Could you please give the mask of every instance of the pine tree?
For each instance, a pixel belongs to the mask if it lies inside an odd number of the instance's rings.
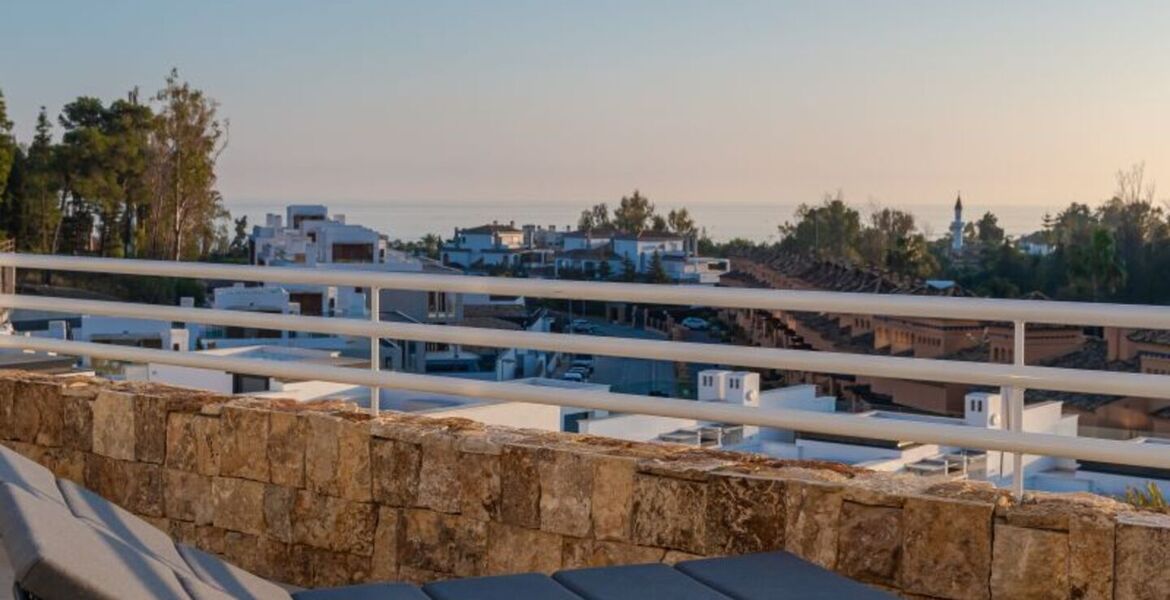
[[[652,255],[648,273],[648,280],[652,283],[667,283],[669,279],[663,265],[660,253],[655,251]]]
[[[61,184],[52,138],[51,123],[43,105],[37,117],[36,131],[32,142],[28,148],[20,194],[23,211],[23,228],[19,236],[21,245],[24,250],[36,253],[48,253],[52,251],[52,237],[58,226],[61,216],[58,200]]]

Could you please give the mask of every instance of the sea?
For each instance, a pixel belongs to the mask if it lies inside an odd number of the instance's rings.
[[[466,228],[495,222],[506,223],[514,221],[517,226],[530,223],[562,229],[576,224],[579,213],[588,206],[561,202],[414,201],[352,202],[293,202],[245,200],[235,201],[227,200],[226,206],[236,218],[246,214],[249,225],[263,224],[267,213],[284,214],[287,204],[324,204],[335,214],[344,215],[347,223],[358,224],[377,230],[393,239],[414,240],[431,233],[450,238],[456,228]],[[775,204],[720,202],[688,203],[686,207],[699,227],[703,228],[711,239],[721,243],[737,237],[757,242],[775,242],[778,238],[778,225],[793,220],[798,204]],[[1062,206],[1010,205],[981,205],[965,202],[964,220],[975,221],[988,210],[996,215],[1000,226],[1011,236],[1025,235],[1041,229],[1046,214],[1056,214]],[[953,204],[882,205],[909,211],[915,215],[920,229],[933,239],[945,235],[953,218]],[[871,209],[859,205],[865,219]],[[676,207],[658,206],[662,213]]]

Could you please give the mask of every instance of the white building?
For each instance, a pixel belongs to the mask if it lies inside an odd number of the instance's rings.
[[[928,476],[981,479],[1006,487],[1012,480],[1014,462],[1011,454],[903,441],[885,441],[764,427],[753,427],[656,416],[624,415],[597,415],[580,423],[580,432],[637,441],[663,441],[760,453],[783,459],[830,460],[882,471],[899,471]],[[1026,455],[1022,461],[1027,488],[1054,491],[1084,491],[1113,495],[1124,494],[1128,488],[1143,488],[1151,481],[1170,496],[1170,471],[1081,462],[1069,459]],[[707,369],[698,374],[698,402],[722,402],[771,410],[796,410],[827,413],[836,413],[836,397],[818,395],[815,385],[802,385],[760,392],[758,373]],[[1006,427],[1006,408],[999,394],[979,392],[966,395],[964,417],[958,418],[880,411],[861,412],[848,417],[1002,429]],[[1076,437],[1078,416],[1063,414],[1061,402],[1044,402],[1025,406],[1023,431]],[[1170,452],[1170,439],[1138,438],[1132,443],[1161,444]]]
[[[271,265],[289,264],[313,266],[319,263],[363,263],[382,262],[386,257],[387,243],[377,231],[358,225],[347,224],[343,215],[329,216],[327,207],[319,205],[292,205],[286,208],[287,221],[283,221],[280,215],[268,214],[265,225],[254,227],[251,242],[252,264]]]
[[[277,378],[223,370],[187,367],[152,363],[126,368],[126,379],[144,381],[225,394],[251,394],[273,390],[280,391],[284,386],[299,380]],[[233,358],[242,360],[255,359],[346,367],[367,367],[369,362],[340,356],[338,352],[280,346],[248,346],[212,349],[197,351],[202,355]]]
[[[589,278],[601,277],[607,270],[614,277],[623,274],[625,269],[630,268],[638,275],[650,274],[656,255],[667,278],[675,283],[716,284],[730,269],[729,260],[696,256],[689,239],[671,233],[645,232],[634,234],[619,233],[608,230],[593,230],[564,234],[562,251],[555,256],[558,275],[562,271],[576,271]]]
[[[451,243],[442,247],[442,264],[456,266],[466,269],[476,267],[511,266],[518,265],[525,246],[525,232],[516,227],[514,222],[504,225],[495,222],[487,225],[464,229],[456,229]]]

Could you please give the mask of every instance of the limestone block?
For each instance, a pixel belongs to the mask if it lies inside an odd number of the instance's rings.
[[[137,394],[133,397],[134,421],[134,444],[135,459],[140,462],[146,462],[156,464],[161,464],[165,461],[168,409],[171,402],[166,396],[154,394]]]
[[[353,501],[300,490],[296,495],[292,513],[292,536],[296,543],[329,550],[368,557],[373,554],[374,536],[377,523],[377,508],[372,504]]]
[[[1170,562],[1170,515],[1147,513],[1128,513],[1119,515],[1116,528],[1115,595],[1116,600],[1149,600],[1170,598],[1170,571],[1167,567]]]
[[[466,516],[483,521],[499,519],[501,488],[500,459],[498,454],[467,453],[461,451],[457,462],[458,494],[461,500],[460,513]]]
[[[422,509],[405,509],[400,524],[401,530],[399,553],[400,567],[409,567],[459,576],[482,575],[488,550],[488,523],[465,517]]]
[[[306,489],[315,493],[336,496],[341,496],[340,475],[340,440],[344,423],[341,418],[325,413],[308,411],[302,414],[306,424],[306,442],[305,463]]]
[[[164,497],[165,479],[162,466],[116,460],[95,454],[88,454],[86,458],[84,485],[99,495],[141,516],[164,517]]]
[[[486,568],[485,575],[532,572],[552,573],[562,568],[562,539],[559,535],[543,531],[494,522],[489,522]]]
[[[618,456],[597,456],[592,459],[593,469],[592,510],[593,536],[598,540],[629,541],[631,536],[631,521],[636,465],[636,459]]]
[[[15,383],[13,402],[13,438],[20,441],[36,444],[43,447],[56,447],[62,444],[61,438],[63,425],[63,405],[60,398],[62,387],[59,383],[28,380]]]
[[[792,481],[785,483],[785,524],[784,543],[787,550],[825,568],[835,569],[838,549],[839,522],[843,501],[843,488],[837,485],[808,481]]]
[[[212,479],[213,526],[222,529],[258,535],[264,533],[264,505],[265,485],[259,482],[237,478],[216,477]]]
[[[712,474],[708,484],[707,519],[707,542],[705,554],[732,555],[780,549],[784,548],[785,524],[785,503],[784,482],[776,479],[731,473],[725,474]]]
[[[1113,565],[1115,559],[1116,527],[1114,515],[1101,513],[1088,513],[1071,516],[1069,524],[1069,578],[1071,597],[1081,600],[1108,600],[1113,598],[1114,582],[1114,568],[1101,568],[1101,565]]]
[[[633,542],[638,545],[659,547],[703,554],[706,545],[707,485],[703,482],[639,473],[635,475],[631,522]]]
[[[1053,599],[1067,599],[1069,595],[1068,563],[1069,551],[1068,535],[1064,532],[1020,527],[1006,524],[995,524],[990,585],[992,599],[1033,598],[1038,600]]]
[[[856,580],[892,586],[896,585],[901,561],[902,543],[902,509],[898,507],[882,506],[873,506],[846,501],[842,506],[840,521],[840,530],[837,569],[842,573]]]
[[[591,456],[565,451],[555,451],[538,464],[541,490],[539,504],[541,530],[579,537],[587,536],[591,529],[591,504],[593,488],[593,467],[590,461]]]
[[[338,473],[340,497],[359,502],[368,502],[372,500],[370,441],[369,426],[367,422],[359,421],[357,422],[345,422],[342,427],[339,442]]]
[[[369,580],[370,574],[370,558],[366,556],[361,556],[309,547],[304,547],[300,550],[307,556],[311,573],[311,587],[337,587],[361,583]]]
[[[136,434],[134,401],[135,395],[123,392],[107,390],[98,394],[93,405],[93,452],[99,455],[120,460],[135,460]]]
[[[95,398],[88,395],[76,394],[67,394],[62,396],[62,444],[67,448],[84,452],[91,452],[93,448],[93,412],[92,405]]]
[[[418,492],[415,505],[446,513],[459,513],[461,508],[461,503],[458,474],[458,460],[460,455],[457,450],[455,436],[445,431],[439,431],[424,437],[421,444],[421,461],[418,479]]]
[[[540,528],[540,489],[539,456],[543,449],[520,445],[506,444],[503,449],[500,457],[501,479],[501,521],[508,524],[531,528]]]
[[[700,559],[705,558],[704,556],[673,550],[668,550],[660,561],[666,564],[674,565],[680,562]]]
[[[268,444],[270,411],[228,405],[223,408],[220,417],[221,450],[220,457],[220,472],[222,476],[248,479],[267,483],[270,479],[268,455]]]
[[[988,583],[991,569],[993,504],[923,496],[907,498],[903,510],[903,550],[900,580],[902,589],[910,593],[962,600],[989,598]]]
[[[300,488],[305,487],[305,460],[306,438],[304,421],[297,413],[273,411],[268,414],[269,424],[267,454],[272,484]]]
[[[264,510],[265,532],[269,538],[285,543],[293,543],[292,522],[296,490],[292,488],[275,485],[265,485]]]
[[[193,472],[208,476],[219,475],[220,449],[220,421],[218,417],[175,412],[168,414],[167,435],[167,449],[166,466],[173,468]]]
[[[376,503],[398,507],[415,506],[418,492],[419,473],[421,461],[421,449],[415,444],[376,438],[372,438],[371,446],[372,495]]]
[[[562,559],[564,569],[599,567],[662,562],[667,550],[660,548],[641,546],[620,542],[573,538],[565,537]]]
[[[15,422],[14,392],[16,385],[16,379],[6,376],[0,379],[0,440],[10,440],[14,438]]]
[[[379,508],[377,525],[375,533],[374,544],[371,567],[371,576],[376,581],[392,581],[398,577],[398,550],[399,528],[401,513],[399,509],[384,506]]]
[[[164,505],[165,516],[170,519],[190,522],[200,525],[212,524],[214,516],[214,504],[211,500],[212,486],[210,477],[191,472],[169,469],[164,469],[165,476]]]

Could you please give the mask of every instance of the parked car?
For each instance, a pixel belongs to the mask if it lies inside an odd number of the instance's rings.
[[[700,317],[685,317],[681,322],[681,325],[691,330],[700,331],[707,330],[709,327],[709,323]]]
[[[581,369],[588,375],[592,374],[594,368],[594,364],[592,358],[586,359],[576,358],[571,363],[572,370],[575,369]]]
[[[563,374],[561,378],[562,380],[576,382],[584,382],[584,376],[579,372],[570,371]]]

